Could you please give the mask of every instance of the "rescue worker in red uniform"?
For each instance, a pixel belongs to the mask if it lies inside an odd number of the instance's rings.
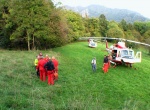
[[[58,72],[58,63],[59,65],[58,60],[57,61],[53,55],[52,59],[52,63],[53,62],[55,68],[55,72],[59,73]]]
[[[108,56],[105,55],[103,63],[103,69],[104,73],[107,73],[108,72],[109,64]]]
[[[44,66],[46,63],[46,62],[43,57],[39,57],[38,65],[37,66],[37,70],[39,67],[40,79],[42,81],[46,81],[46,74]]]
[[[51,59],[44,65],[44,67],[47,71],[48,79],[48,85],[54,85],[54,68],[55,70],[54,65]]]
[[[59,64],[57,59],[53,56],[52,57],[52,61],[54,65],[55,69],[54,73],[55,71],[54,76],[54,80],[58,80],[58,66]]]
[[[47,53],[44,59],[46,63],[50,60],[49,55],[48,57]],[[45,69],[46,76],[47,78],[47,71]]]
[[[46,62],[48,62],[50,58],[48,58],[50,57],[46,54],[45,58],[44,58]]]

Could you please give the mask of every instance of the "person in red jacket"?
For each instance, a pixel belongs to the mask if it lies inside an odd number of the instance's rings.
[[[41,81],[46,81],[46,74],[44,66],[46,63],[46,62],[43,57],[40,57],[38,63],[37,68],[39,68],[40,78]]]
[[[54,76],[54,80],[58,80],[58,66],[59,64],[57,58],[56,60],[54,56],[52,56],[52,61],[54,65],[55,68],[54,73],[55,71]]]
[[[45,58],[44,58],[47,63],[50,59],[48,55],[46,54]]]
[[[54,65],[51,59],[44,65],[44,67],[47,71],[48,79],[48,84],[50,85],[54,85],[54,68],[55,70]]]
[[[55,69],[55,72],[59,73],[58,72],[58,64],[59,64],[57,59],[53,56],[52,57],[52,61],[54,65]]]

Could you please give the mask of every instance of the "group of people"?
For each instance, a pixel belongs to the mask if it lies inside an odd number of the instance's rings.
[[[110,55],[106,56],[108,55],[104,55],[103,65],[102,69],[104,73],[107,73],[109,68],[110,68],[112,63],[114,66],[112,67],[116,67],[116,63],[112,61],[112,56]],[[94,57],[91,62],[92,66],[92,69],[94,73],[96,70],[96,58]]]
[[[54,56],[51,58],[47,55],[44,57],[42,53],[39,53],[38,57],[37,55],[35,60],[34,63],[37,75],[40,79],[42,81],[46,81],[47,76],[48,78],[48,84],[50,85],[54,85],[55,80],[59,79],[58,78],[58,62],[57,58],[56,60]]]

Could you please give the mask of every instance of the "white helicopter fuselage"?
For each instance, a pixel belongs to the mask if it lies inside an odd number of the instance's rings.
[[[130,64],[135,63],[140,63],[141,61],[141,52],[137,52],[135,56],[134,53],[134,51],[129,49],[122,49],[117,51],[120,51],[117,53],[118,55],[115,60],[118,61],[122,62],[122,61],[126,63],[132,63]],[[121,51],[121,55],[119,55],[120,53]],[[125,52],[127,53],[124,53]]]
[[[97,47],[97,42],[94,41],[94,39],[88,39],[89,47],[93,47],[93,48]]]
[[[136,52],[138,53],[134,54],[134,50],[130,49],[126,47],[125,46],[124,42],[118,42],[118,44],[119,45],[115,46],[114,45],[109,48],[106,48],[106,50],[107,50],[109,54],[111,54],[113,59],[112,60],[112,61],[117,62],[123,62],[132,64],[133,63],[138,63],[139,62],[140,64],[141,60],[141,52]],[[113,55],[114,54],[116,55]],[[113,57],[114,56],[116,57]]]

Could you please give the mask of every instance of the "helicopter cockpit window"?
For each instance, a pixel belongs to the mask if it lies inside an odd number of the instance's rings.
[[[124,55],[122,56],[128,55],[128,50],[122,50],[121,54]]]
[[[132,57],[133,51],[129,51],[129,55],[131,55]]]

